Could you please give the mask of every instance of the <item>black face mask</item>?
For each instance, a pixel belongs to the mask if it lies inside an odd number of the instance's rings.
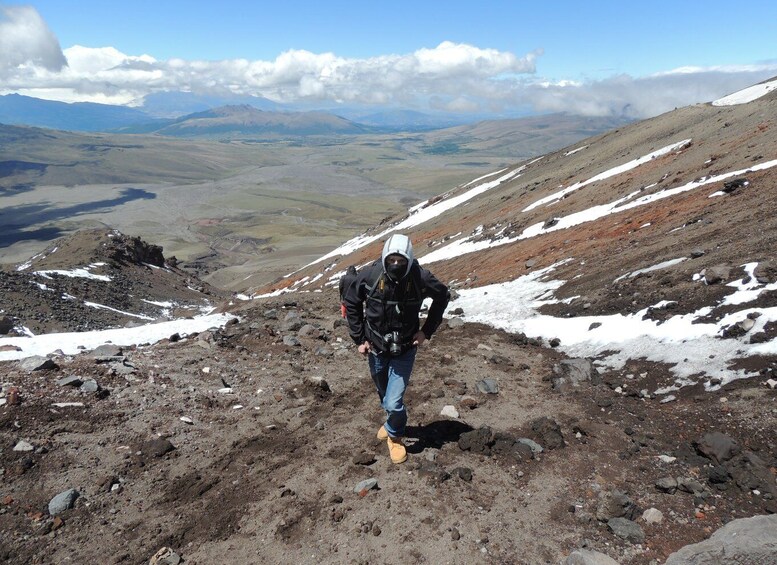
[[[407,268],[407,264],[387,264],[386,267],[386,272],[391,278],[395,280],[399,280],[405,276]]]

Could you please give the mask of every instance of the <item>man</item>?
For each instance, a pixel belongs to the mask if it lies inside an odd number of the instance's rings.
[[[378,440],[386,440],[392,462],[399,464],[407,460],[406,449],[402,441],[407,423],[407,414],[403,399],[413,367],[417,348],[430,338],[440,324],[449,300],[448,288],[434,277],[428,270],[422,268],[414,258],[411,243],[407,236],[395,233],[385,242],[381,259],[360,271],[351,285],[345,289],[344,302],[351,337],[358,346],[359,353],[368,357],[369,368],[383,408],[386,412],[386,420],[377,433]],[[424,298],[432,298],[432,303],[425,324],[420,329],[419,314]]]

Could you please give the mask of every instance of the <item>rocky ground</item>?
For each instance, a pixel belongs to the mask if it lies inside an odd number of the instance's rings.
[[[12,327],[11,334],[24,335],[25,328],[35,334],[69,331],[87,331],[113,327],[127,327],[157,320],[166,320],[195,315],[212,308],[227,295],[177,267],[175,258],[166,261],[159,246],[149,244],[140,239],[102,228],[82,231],[60,239],[27,262],[0,268],[0,326],[5,319]]]
[[[684,387],[671,400],[642,393],[671,378],[666,367],[636,360],[619,371],[600,374],[585,360],[569,360],[546,343],[451,319],[420,352],[408,396],[410,422],[407,463],[393,466],[384,445],[374,438],[382,417],[365,363],[348,338],[333,291],[259,300],[232,307],[239,319],[225,328],[139,348],[108,348],[71,357],[54,357],[46,369],[36,370],[33,362],[0,363],[5,404],[0,407],[0,560],[16,563],[146,563],[160,548],[169,547],[188,563],[560,563],[574,550],[583,547],[606,554],[623,564],[663,563],[671,552],[704,539],[731,520],[776,512],[777,459],[777,369],[773,360],[761,360],[759,377],[736,381],[716,392]]]

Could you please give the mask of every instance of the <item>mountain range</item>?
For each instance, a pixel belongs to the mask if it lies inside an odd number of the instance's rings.
[[[247,133],[298,135],[322,135],[336,133],[363,133],[369,131],[420,131],[454,126],[481,120],[482,116],[466,117],[444,114],[435,115],[407,110],[380,110],[346,107],[328,110],[314,110],[276,103],[263,98],[247,96],[219,97],[198,95],[182,92],[151,93],[143,99],[141,105],[131,107],[92,103],[68,103],[46,100],[16,94],[0,95],[0,123],[87,132],[113,132],[144,133],[157,132],[163,135],[204,135],[202,125],[178,127],[181,122],[217,117],[207,112],[215,112],[222,120],[221,127],[215,127],[208,134],[227,135],[233,130],[226,126],[228,115],[243,114],[243,121],[234,123],[248,128]],[[353,122],[345,127],[347,121]]]

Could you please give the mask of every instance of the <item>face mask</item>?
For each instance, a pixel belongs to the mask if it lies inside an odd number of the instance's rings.
[[[406,264],[388,264],[386,267],[386,272],[392,279],[397,280],[403,278],[406,272],[407,266]]]

